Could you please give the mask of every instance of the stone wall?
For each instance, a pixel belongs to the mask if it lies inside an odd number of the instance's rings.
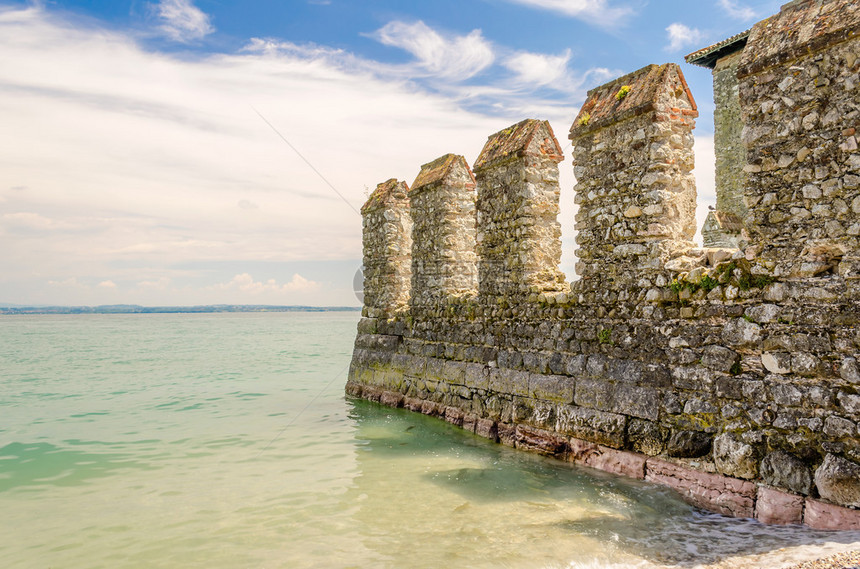
[[[591,91],[571,129],[570,137],[574,145],[574,169],[578,184],[574,188],[579,209],[576,219],[578,258],[577,271],[586,286],[602,288],[627,288],[650,273],[659,272],[667,261],[694,247],[691,240],[695,233],[696,188],[692,172],[694,163],[692,130],[697,113],[695,104],[678,66],[673,63],[661,66],[651,65]]]
[[[416,245],[412,253],[411,305],[414,310],[432,310],[449,301],[465,297],[473,297],[477,291],[476,222],[475,205],[475,179],[463,156],[447,154],[423,166],[409,193],[411,216],[413,220],[412,237]]]
[[[857,37],[860,32],[860,5],[850,0],[790,3],[779,15],[754,26],[738,70],[744,127],[743,138],[747,154],[749,179],[744,196],[750,211],[747,218],[756,270],[781,277],[810,277],[827,275],[860,276],[860,154],[857,129],[860,123],[860,51]]]
[[[368,316],[376,318],[393,316],[407,307],[410,298],[411,278],[412,219],[409,212],[408,185],[404,182],[391,179],[378,185],[362,208],[363,232],[364,306]]]
[[[744,191],[750,213],[746,223],[754,242],[744,251],[697,249],[689,243],[693,199],[691,139],[695,106],[676,65],[650,66],[594,90],[571,130],[576,164],[582,279],[568,285],[558,278],[555,167],[559,148],[547,123],[527,120],[493,135],[476,163],[478,296],[463,295],[434,311],[381,311],[377,295],[370,294],[360,323],[347,388],[349,394],[436,416],[501,443],[673,487],[694,504],[729,515],[754,517],[770,523],[805,523],[818,528],[860,528],[860,276],[847,268],[858,248],[850,229],[859,222],[852,177],[858,175],[847,122],[858,107],[855,92],[846,88],[857,76],[858,39],[831,25],[824,36],[808,31],[805,50],[773,49],[768,33],[790,38],[780,22],[784,16],[797,23],[796,2],[782,14],[755,27],[746,52],[762,48],[767,56],[741,65],[740,95],[748,162],[752,167]],[[832,269],[811,274],[793,268],[832,220],[845,230],[829,239],[845,249]],[[365,255],[381,255],[385,266],[403,264],[377,233],[379,214],[365,208]],[[778,109],[789,90],[802,109],[818,109],[818,118],[805,130],[800,107],[768,120],[761,115],[771,102]],[[804,203],[811,215],[788,219],[769,218],[770,211],[790,211]],[[779,158],[800,143],[810,151],[805,160]],[[814,61],[824,84],[814,90],[806,84]],[[823,119],[832,105],[841,111],[835,127]],[[801,129],[778,136],[796,113]],[[415,239],[411,256],[425,258],[424,244]],[[389,211],[408,211],[399,198],[387,202]],[[820,189],[818,197],[802,197],[808,184]],[[822,11],[833,1],[800,3]],[[834,215],[829,218],[812,214],[824,206]],[[769,211],[763,203],[769,193],[776,199]],[[402,304],[403,293],[387,294]],[[828,19],[816,11],[817,26]]]
[[[509,299],[550,290],[561,290],[565,278],[558,267],[561,258],[560,225],[557,220],[559,208],[558,162],[562,159],[561,149],[547,121],[525,120],[489,137],[474,166],[478,186],[477,211],[479,266],[479,289],[482,296],[505,302]]]
[[[715,110],[714,115],[715,185],[719,189],[717,193],[716,208],[719,212],[730,213],[742,219],[746,216],[747,210],[743,199],[746,174],[746,150],[742,141],[743,124],[741,113],[737,72],[743,52],[739,51],[717,60],[713,72],[714,96]]]

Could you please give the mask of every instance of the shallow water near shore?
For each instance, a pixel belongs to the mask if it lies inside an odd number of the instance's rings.
[[[860,546],[860,533],[817,532],[795,527],[767,527],[748,520],[734,520],[697,511],[664,489],[497,446],[438,420],[342,397],[358,313],[219,314],[18,316],[0,317],[0,508],[4,520],[0,540],[0,560],[9,568],[277,567],[302,568],[426,567],[583,568],[634,567],[774,567]]]

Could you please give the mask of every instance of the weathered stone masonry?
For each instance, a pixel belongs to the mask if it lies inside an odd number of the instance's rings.
[[[562,155],[547,122],[528,120],[492,135],[474,165],[475,183],[462,157],[446,156],[424,166],[411,191],[394,180],[381,184],[363,209],[366,277],[364,317],[359,324],[347,393],[439,417],[492,440],[676,488],[690,502],[715,511],[777,523],[806,523],[817,528],[860,528],[860,327],[860,152],[857,148],[860,105],[860,9],[848,0],[794,2],[752,29],[737,70],[747,174],[743,178],[745,249],[698,249],[691,244],[694,203],[692,133],[697,108],[677,65],[649,66],[591,91],[571,129],[576,180],[579,280],[565,284],[558,269],[559,241],[557,164]]]

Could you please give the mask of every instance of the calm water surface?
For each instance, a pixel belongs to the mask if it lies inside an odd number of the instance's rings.
[[[860,544],[860,534],[811,532],[798,528],[767,528],[756,523],[704,514],[683,504],[671,492],[496,446],[437,420],[342,397],[358,313],[267,313],[240,314],[0,316],[0,566],[11,568],[364,568],[371,567],[412,568],[771,567]]]

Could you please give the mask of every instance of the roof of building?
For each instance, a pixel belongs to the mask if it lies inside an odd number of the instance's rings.
[[[408,194],[409,188],[405,181],[399,181],[393,178],[379,184],[362,207],[360,212],[364,213],[371,210],[393,202],[405,202],[408,207]]]
[[[529,155],[534,156],[544,156],[560,162],[563,158],[563,152],[548,121],[543,121],[535,119],[527,119],[489,136],[473,168],[475,172],[504,159]]]
[[[744,48],[747,42],[751,29],[748,29],[727,39],[687,55],[684,59],[687,63],[712,69],[715,67],[717,60],[721,58],[741,50]]]
[[[860,37],[860,3],[855,0],[796,0],[783,6],[779,13],[756,24],[752,29],[738,69],[738,78],[761,72],[775,65],[783,65],[803,56],[814,53],[841,42]]]
[[[676,92],[679,87],[682,95],[686,96],[691,107],[689,114],[697,117],[696,104],[678,64],[668,63],[661,65],[652,64],[588,91],[588,96],[570,130],[570,138],[575,138],[613,123],[654,110],[659,97],[668,90]],[[623,88],[627,94],[620,95]]]
[[[411,188],[410,193],[414,193],[423,188],[442,181],[454,172],[457,167],[464,168],[471,178],[471,186],[474,187],[475,181],[473,174],[464,157],[460,155],[449,154],[440,157],[435,160],[423,165]]]

